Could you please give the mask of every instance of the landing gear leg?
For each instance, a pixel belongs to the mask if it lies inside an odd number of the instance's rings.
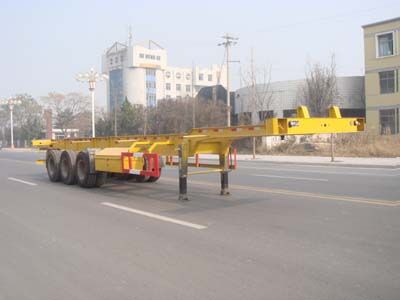
[[[184,145],[180,145],[178,150],[179,154],[179,200],[182,201],[187,201],[189,200],[187,194],[187,184],[188,164],[188,156]]]
[[[228,172],[226,171],[222,171],[221,174],[221,195],[228,195],[230,194],[229,190],[228,179]]]
[[[228,163],[227,156],[225,155],[220,155],[220,165],[223,170],[222,172],[221,170],[221,190],[220,195],[228,195],[230,194],[229,190],[228,177]]]

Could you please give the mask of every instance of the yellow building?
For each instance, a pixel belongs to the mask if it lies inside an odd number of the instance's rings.
[[[363,26],[364,34],[365,74],[366,112],[367,129],[384,134],[394,134],[400,132],[400,96],[399,87],[400,83],[399,79],[400,73],[400,17],[393,19],[387,20]]]

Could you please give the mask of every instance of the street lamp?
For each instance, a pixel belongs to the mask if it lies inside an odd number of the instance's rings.
[[[92,116],[92,137],[95,137],[95,115],[94,96],[94,92],[96,85],[97,81],[100,81],[104,79],[104,75],[97,73],[92,67],[89,72],[77,74],[76,79],[77,81],[82,82],[88,82],[89,84],[89,91],[91,92],[91,96]]]
[[[0,101],[0,105],[8,105],[10,112],[10,116],[11,142],[11,148],[14,149],[14,143],[13,120],[13,110],[15,105],[18,105],[22,103],[18,98],[10,98],[7,100],[2,100]]]

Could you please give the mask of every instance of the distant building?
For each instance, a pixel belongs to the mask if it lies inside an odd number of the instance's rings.
[[[127,45],[117,42],[112,45],[102,57],[102,71],[110,76],[107,82],[107,107],[109,111],[113,111],[115,104],[120,105],[127,98],[131,103],[147,106],[155,106],[157,102],[162,99],[186,97],[195,97],[201,88],[219,84],[226,87],[226,68],[218,65],[213,65],[209,68],[201,68],[197,66],[184,68],[167,66],[167,51],[154,42],[149,41],[147,45]]]
[[[395,134],[400,132],[400,84],[399,80],[400,68],[400,17],[393,19],[379,22],[363,26],[364,34],[365,74],[366,104],[366,115],[367,127],[374,132]]]
[[[304,99],[301,98],[300,88],[305,84],[305,80],[291,80],[289,81],[282,81],[269,83],[269,86],[261,85],[256,86],[257,91],[261,93],[266,92],[270,94],[271,100],[263,104],[270,104],[262,108],[258,107],[254,113],[251,103],[251,87],[245,87],[237,90],[235,100],[235,115],[237,116],[243,113],[248,114],[251,119],[255,122],[261,121],[268,117],[276,116],[277,117],[290,117],[296,115],[296,109],[299,105],[304,104]],[[334,104],[339,106],[341,110],[342,116],[365,116],[364,76],[353,76],[351,77],[337,77],[337,83],[338,93],[339,95]]]

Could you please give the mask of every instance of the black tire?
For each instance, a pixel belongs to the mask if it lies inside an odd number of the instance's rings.
[[[96,187],[100,187],[105,184],[108,176],[107,172],[96,172]]]
[[[116,178],[117,180],[128,181],[129,181],[134,179],[134,175],[125,173],[116,173],[115,179]]]
[[[60,164],[60,174],[61,180],[64,184],[71,185],[75,184],[76,182],[76,162],[77,156],[76,152],[69,150],[65,150],[61,153]]]
[[[142,183],[148,180],[149,178],[149,176],[137,175],[133,175],[133,179],[135,182]]]
[[[82,151],[77,155],[76,164],[76,176],[77,182],[80,187],[87,188],[91,188],[96,187],[96,174],[91,174],[90,171],[90,160],[88,152],[84,151]]]
[[[147,182],[156,182],[161,176],[161,167],[159,170],[160,176],[156,177],[157,176],[150,176],[147,180]]]
[[[59,182],[61,178],[60,173],[60,165],[61,151],[57,150],[48,150],[46,154],[46,167],[48,175],[50,181],[55,182]]]

